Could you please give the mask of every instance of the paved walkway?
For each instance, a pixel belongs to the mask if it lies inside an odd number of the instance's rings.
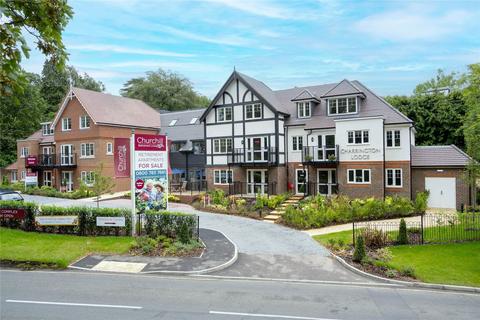
[[[348,223],[348,224],[337,225],[325,227],[323,228],[313,229],[302,231],[305,233],[309,235],[310,236],[320,235],[338,232],[350,230],[352,230],[352,223]],[[406,222],[420,222],[420,216],[416,216],[412,217],[408,217],[404,218]],[[371,222],[392,222],[390,223],[396,222],[400,222],[401,218],[397,218],[395,219],[376,220]]]
[[[216,271],[227,267],[233,264],[238,257],[238,253],[234,243],[233,243],[220,232],[213,230],[201,228],[200,231],[200,237],[205,244],[206,248],[199,257],[155,257],[143,256],[121,255],[90,255],[72,264],[69,268],[97,271],[119,272],[140,273],[160,273],[183,274],[201,274]]]
[[[305,280],[323,280],[357,282],[370,282],[372,281],[343,268],[331,255],[329,251],[312,239],[309,234],[280,225],[238,216],[198,211],[188,205],[176,203],[170,203],[170,210],[196,214],[200,217],[200,227],[221,231],[238,246],[239,255],[236,263],[227,269],[214,273],[219,275],[232,276],[271,278],[300,279]],[[63,206],[80,205],[95,206],[96,203],[89,201],[60,199],[26,195],[24,199],[45,204],[54,204]],[[130,206],[130,201],[127,199],[106,200],[100,203],[100,207],[107,207],[114,208]]]

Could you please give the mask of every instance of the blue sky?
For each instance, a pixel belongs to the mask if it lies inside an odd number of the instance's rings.
[[[360,80],[381,95],[410,94],[417,83],[431,78],[439,67],[449,71],[464,71],[467,64],[480,62],[480,1],[352,1],[314,0],[309,1],[229,0],[183,1],[179,0],[159,1],[132,0],[88,1],[69,1],[75,13],[64,33],[64,39],[69,55],[69,64],[103,82],[110,93],[117,94],[127,80],[144,75],[146,71],[161,68],[177,72],[189,78],[198,92],[213,97],[234,68],[263,81],[273,89],[336,82],[345,78]],[[22,63],[28,71],[41,72],[44,56],[33,51],[31,58]]]

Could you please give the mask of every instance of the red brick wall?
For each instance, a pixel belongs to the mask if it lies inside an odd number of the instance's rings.
[[[337,168],[337,174],[339,186],[339,193],[346,195],[352,198],[363,198],[367,197],[384,198],[384,167],[383,162],[372,162],[340,162]],[[371,169],[370,184],[348,184],[347,169]]]
[[[385,169],[389,168],[396,169],[402,169],[402,188],[392,187],[385,187],[385,192],[386,196],[395,196],[395,195],[404,197],[411,198],[411,167],[409,161],[386,161],[385,164]],[[385,184],[386,186],[386,181]]]

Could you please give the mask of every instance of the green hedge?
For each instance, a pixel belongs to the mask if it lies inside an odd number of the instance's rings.
[[[144,233],[150,237],[155,238],[162,235],[172,238],[179,238],[186,237],[189,239],[195,238],[199,235],[197,234],[198,226],[198,220],[196,215],[182,213],[178,212],[158,211],[149,210],[142,216],[144,228]]]
[[[23,193],[31,195],[37,195],[41,196],[52,197],[72,199],[78,199],[95,196],[95,193],[86,186],[83,182],[80,186],[80,188],[72,192],[61,192],[56,189],[52,187],[46,186],[36,187],[29,187],[24,190],[24,192],[22,188]]]
[[[53,215],[73,215],[78,216],[79,222],[77,226],[39,226],[38,229],[43,232],[68,234],[87,235],[129,235],[131,231],[131,211],[127,209],[99,208],[91,207],[68,207],[46,206],[42,206],[39,215],[48,216]],[[125,217],[125,227],[101,227],[96,225],[96,217]]]
[[[35,216],[38,211],[38,205],[32,202],[28,202],[12,201],[4,200],[0,202],[0,208],[11,209],[25,209],[25,219],[21,220],[15,219],[8,219],[0,218],[0,225],[11,228],[21,229],[27,231],[35,231]]]

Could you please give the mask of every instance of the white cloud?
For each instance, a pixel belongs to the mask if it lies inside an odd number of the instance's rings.
[[[114,45],[94,44],[84,44],[80,45],[70,44],[66,46],[69,50],[92,51],[123,53],[131,54],[146,55],[162,56],[177,57],[191,57],[196,56],[193,54],[181,53],[175,52],[158,50],[154,50],[135,48]]]
[[[145,60],[141,60],[137,61],[126,61],[103,64],[104,67],[111,68],[149,68],[154,69],[161,68],[174,71],[203,72],[213,72],[224,71],[224,69],[221,65],[217,64],[213,64],[190,62],[171,62],[167,61]]]
[[[464,10],[454,10],[440,15],[427,8],[420,6],[408,6],[402,9],[384,12],[368,16],[355,23],[355,27],[359,31],[375,38],[393,41],[406,42],[410,41],[423,40],[428,41],[442,39],[451,35],[461,32],[468,23],[472,15],[468,12]]]
[[[232,35],[227,37],[221,36],[208,36],[195,33],[168,26],[159,26],[159,31],[172,35],[192,40],[216,44],[235,46],[246,46],[251,44],[251,41],[241,37]]]
[[[250,14],[271,18],[282,19],[290,19],[295,18],[287,8],[283,8],[276,5],[269,1],[253,0],[245,0],[241,1],[235,0],[207,0],[205,1],[227,6],[233,9],[249,13]]]

